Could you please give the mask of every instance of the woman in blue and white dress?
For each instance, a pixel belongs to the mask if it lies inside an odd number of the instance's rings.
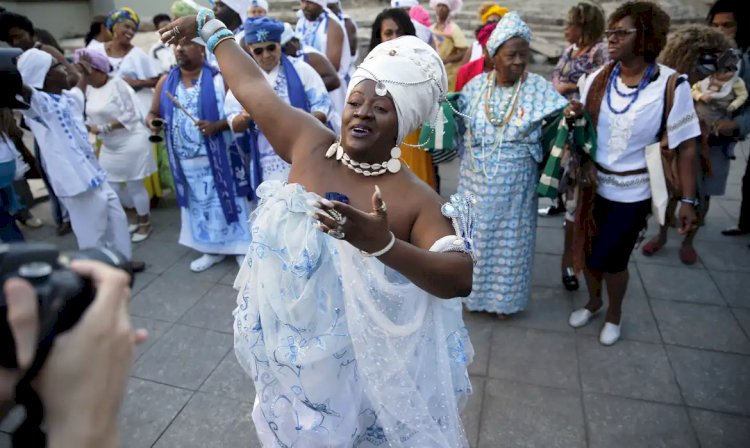
[[[479,261],[474,270],[474,282],[472,294],[463,302],[470,311],[483,311],[506,315],[517,313],[526,308],[530,295],[536,233],[538,165],[542,157],[542,120],[560,111],[567,105],[567,100],[559,94],[551,83],[540,76],[525,72],[532,32],[514,11],[503,16],[491,36],[486,47],[493,60],[495,69],[474,78],[463,88],[460,103],[461,113],[469,117],[465,119],[467,131],[464,140],[464,152],[460,167],[459,192],[475,194],[479,199],[475,245]]]
[[[263,445],[297,447],[468,447],[459,414],[471,389],[466,367],[474,355],[461,316],[461,300],[471,289],[471,202],[458,197],[442,207],[440,197],[399,162],[398,144],[426,120],[435,117],[448,83],[444,68],[435,51],[416,37],[408,36],[382,44],[367,56],[350,83],[340,139],[317,119],[280,99],[251,58],[212,21],[205,31],[228,85],[282,158],[291,164],[288,182],[266,181],[258,190],[261,201],[252,218],[252,243],[234,286],[240,290],[235,311],[235,353],[255,384],[254,424]],[[182,18],[166,28],[162,38],[168,43],[195,36],[196,19]]]

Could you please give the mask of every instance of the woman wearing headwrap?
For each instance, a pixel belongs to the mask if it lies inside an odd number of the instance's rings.
[[[481,27],[476,34],[476,43],[480,46],[483,57],[464,64],[458,71],[455,90],[459,93],[463,88],[463,86],[475,77],[485,72],[493,70],[492,59],[486,51],[486,46],[489,39],[497,24],[496,22],[491,22]]]
[[[350,82],[340,140],[314,117],[287,104],[277,96],[255,63],[221,30],[211,33],[216,23],[209,20],[202,30],[212,44],[221,36],[214,50],[229,87],[283,159],[291,163],[288,183],[266,182],[257,191],[262,200],[252,219],[253,240],[235,284],[240,289],[235,317],[235,351],[239,362],[254,379],[257,396],[252,416],[263,446],[338,447],[465,447],[469,446],[458,414],[470,390],[466,367],[474,355],[461,317],[461,301],[451,298],[468,294],[471,287],[471,203],[456,196],[441,208],[441,198],[400,163],[397,145],[426,120],[434,120],[448,85],[444,68],[435,51],[416,37],[406,36],[381,44],[366,57]],[[174,22],[162,36],[167,43],[195,36],[196,22],[184,19]]]
[[[118,194],[123,204],[135,208],[138,215],[138,223],[130,226],[133,243],[142,242],[150,236],[151,232],[149,196],[144,184],[144,179],[156,171],[156,164],[152,154],[149,142],[149,132],[144,123],[144,118],[139,111],[136,93],[123,79],[109,76],[110,68],[108,57],[93,50],[78,49],[74,59],[84,74],[83,79],[85,83],[85,110],[89,132],[97,136],[102,142],[99,157],[100,164],[107,172],[107,181]]]
[[[492,33],[486,46],[487,53],[493,60],[494,70],[476,77],[463,87],[460,105],[461,113],[469,117],[465,119],[464,153],[460,168],[459,193],[474,193],[479,198],[477,231],[474,241],[479,260],[474,272],[473,292],[463,303],[470,311],[485,311],[507,316],[525,310],[529,299],[536,232],[537,200],[535,190],[538,179],[538,164],[542,158],[542,121],[562,110],[568,103],[547,80],[536,74],[526,72],[531,31],[516,12],[510,12],[503,17]]]
[[[114,77],[120,77],[135,90],[140,114],[145,117],[149,110],[154,90],[160,74],[154,60],[142,50],[132,44],[132,40],[140,25],[140,20],[137,14],[130,8],[124,7],[109,13],[106,24],[113,36],[112,40],[104,45],[112,70],[110,74]],[[163,187],[158,171],[145,179],[145,185],[154,204],[163,196]],[[153,145],[153,159],[157,160],[157,147]],[[168,162],[159,160],[160,165]]]
[[[438,42],[438,52],[445,66],[449,82],[449,91],[455,91],[456,74],[461,64],[460,64],[469,48],[469,44],[459,26],[451,20],[450,15],[458,12],[462,5],[462,0],[431,0],[430,5],[435,11],[437,18],[437,22],[431,26],[431,30]]]
[[[489,24],[498,22],[509,10],[506,8],[495,4],[491,2],[487,2],[480,5],[478,13],[481,23],[481,24],[476,30],[477,40],[472,45],[470,53],[466,53],[461,63],[462,66],[470,62],[483,59],[483,45],[480,44],[478,37],[480,30]]]

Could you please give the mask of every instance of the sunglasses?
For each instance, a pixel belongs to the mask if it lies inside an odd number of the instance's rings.
[[[252,49],[252,53],[256,56],[260,56],[265,52],[272,54],[276,51],[277,48],[276,44],[270,44],[264,47],[256,47]]]
[[[637,28],[632,28],[628,29],[617,29],[605,30],[604,33],[607,39],[614,37],[618,40],[624,39],[624,38],[633,33],[637,32]]]

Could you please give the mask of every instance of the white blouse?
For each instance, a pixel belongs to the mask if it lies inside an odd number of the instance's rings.
[[[616,114],[609,109],[606,93],[603,99],[599,114],[597,130],[598,144],[595,162],[609,171],[622,172],[646,168],[645,147],[658,141],[657,135],[661,124],[667,78],[676,71],[659,64],[659,75],[640,92],[638,97],[627,112]],[[672,107],[667,119],[667,137],[670,150],[674,149],[683,142],[700,135],[700,127],[691,96],[689,83],[685,80],[677,86]],[[651,197],[648,173],[631,176],[609,175],[599,172],[597,193],[605,198],[613,201],[629,203],[645,200]],[[621,97],[612,86],[611,99],[613,109],[620,111],[624,109],[630,101],[630,97]],[[582,96],[584,102],[593,80],[601,70],[586,78]],[[636,90],[627,86],[618,78],[616,81],[619,92],[630,93]]]

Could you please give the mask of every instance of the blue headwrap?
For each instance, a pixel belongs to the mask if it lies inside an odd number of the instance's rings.
[[[244,27],[246,44],[255,44],[265,42],[273,42],[280,43],[284,28],[283,23],[275,19],[267,17],[253,17],[246,19]]]
[[[112,31],[113,27],[118,23],[125,20],[129,20],[134,23],[137,31],[140,23],[139,17],[134,10],[128,7],[124,7],[110,12],[107,18],[106,26],[109,31]]]
[[[486,48],[490,56],[494,56],[500,47],[506,42],[512,38],[519,37],[530,43],[532,35],[531,29],[528,26],[520,17],[517,12],[514,11],[506,13],[498,23],[495,29],[492,33],[487,43]]]

